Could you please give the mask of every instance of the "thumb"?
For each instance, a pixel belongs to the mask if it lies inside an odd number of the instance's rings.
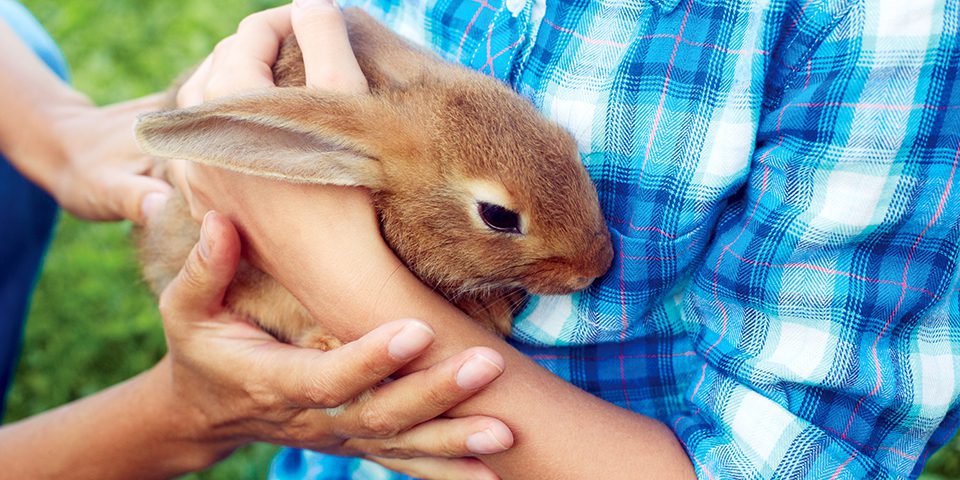
[[[204,218],[201,230],[200,240],[190,253],[183,267],[175,279],[169,284],[160,297],[160,308],[165,317],[181,318],[195,312],[202,312],[204,315],[221,310],[224,295],[235,274],[240,255],[240,240],[235,228],[225,217],[211,210]]]
[[[319,89],[343,93],[367,93],[368,86],[351,47],[344,18],[339,7],[334,0],[294,0],[291,12],[292,26],[302,52],[307,86]]]

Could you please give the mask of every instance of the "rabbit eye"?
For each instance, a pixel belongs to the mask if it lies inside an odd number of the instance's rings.
[[[482,202],[478,202],[478,211],[481,218],[486,225],[493,230],[506,233],[521,233],[519,226],[520,222],[519,215],[515,212],[498,205]]]

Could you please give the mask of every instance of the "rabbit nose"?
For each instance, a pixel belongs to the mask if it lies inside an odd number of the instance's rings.
[[[591,259],[590,271],[587,273],[595,277],[602,276],[611,266],[614,254],[608,231],[604,230],[594,236],[594,250]]]

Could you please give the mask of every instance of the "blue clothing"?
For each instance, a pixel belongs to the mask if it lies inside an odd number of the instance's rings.
[[[56,217],[57,207],[52,198],[17,172],[6,159],[0,156],[0,251],[0,420],[5,410],[5,393],[11,383],[19,351],[24,323],[31,293],[37,277]],[[67,79],[66,64],[57,46],[40,25],[23,6],[10,0],[0,0],[0,18],[13,29],[25,44],[32,48],[39,58],[61,78]]]
[[[533,299],[514,324],[514,344],[546,368],[609,403],[658,419],[673,429],[702,479],[912,478],[918,475],[930,454],[951,438],[960,421],[960,140],[960,0],[657,0],[589,1],[497,0],[404,2],[373,0],[359,3],[396,30],[454,61],[506,82],[576,136],[586,166],[596,184],[616,252],[611,270],[584,293]],[[271,478],[394,478],[358,461],[287,449],[274,463]]]

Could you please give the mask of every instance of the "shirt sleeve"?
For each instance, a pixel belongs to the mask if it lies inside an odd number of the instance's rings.
[[[907,2],[852,2],[824,34],[810,36],[772,57],[765,73],[766,89],[748,183],[722,212],[711,244],[683,299],[683,317],[689,323],[701,364],[686,393],[687,410],[670,420],[701,478],[783,478],[808,479],[916,477],[924,461],[956,431],[960,342],[958,298],[958,246],[960,242],[960,204],[956,170],[960,153],[960,90],[955,81],[960,63],[957,2],[914,0]]]

